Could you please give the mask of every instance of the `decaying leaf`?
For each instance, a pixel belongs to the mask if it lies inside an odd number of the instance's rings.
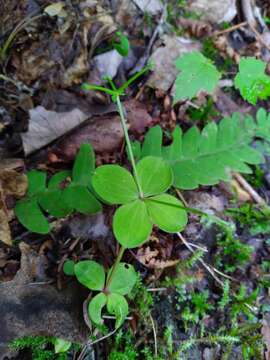
[[[13,216],[13,212],[9,208],[7,204],[7,199],[12,197],[16,198],[20,198],[25,194],[27,187],[27,180],[26,176],[18,171],[19,169],[23,167],[23,161],[14,159],[7,159],[2,161],[0,165],[0,241],[1,241],[8,245],[12,245],[11,233],[10,232],[9,222]]]
[[[54,140],[63,135],[67,132],[79,125],[88,118],[91,116],[78,109],[74,109],[68,112],[58,113],[54,111],[47,111],[43,106],[39,106],[34,109],[30,110],[30,117],[29,128],[27,133],[22,134],[23,145],[26,156],[33,152],[50,143]]]
[[[178,260],[164,260],[156,258],[161,255],[160,254],[159,250],[155,249],[152,250],[148,245],[147,247],[143,247],[139,249],[136,256],[137,260],[147,267],[149,268],[156,269],[163,269],[174,266],[180,261]]]

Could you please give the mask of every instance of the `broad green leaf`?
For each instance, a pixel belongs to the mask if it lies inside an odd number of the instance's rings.
[[[79,185],[72,184],[66,188],[63,192],[63,200],[67,205],[70,208],[72,208],[83,214],[94,214],[99,212],[103,209],[100,203],[95,197],[87,188],[87,187]]]
[[[65,275],[71,276],[75,275],[75,265],[74,261],[70,260],[66,260],[64,263],[63,267],[63,271]]]
[[[27,196],[30,197],[35,195],[44,190],[45,190],[46,186],[46,173],[40,171],[34,170],[32,170],[27,173],[28,181],[28,187]]]
[[[162,194],[150,198],[146,200],[146,204],[148,212],[153,223],[157,225],[161,230],[171,233],[178,232],[183,230],[187,224],[187,213],[183,208],[183,204],[179,200],[172,196],[168,194]]]
[[[103,323],[102,315],[102,310],[105,305],[106,305],[107,301],[107,297],[104,293],[100,293],[91,299],[91,300],[88,306],[88,313],[90,318],[95,324],[100,325]]]
[[[71,177],[71,172],[67,170],[68,171],[64,170],[66,171],[61,171],[52,176],[50,180],[49,179],[48,188],[50,190],[55,190],[61,188],[61,183],[65,181],[68,177]]]
[[[95,168],[95,157],[93,149],[91,145],[89,144],[82,144],[78,153],[76,157],[72,172],[72,178],[73,182],[79,185],[88,186],[91,184],[91,178]]]
[[[52,216],[60,218],[60,217],[64,217],[71,213],[73,209],[69,207],[69,206],[65,201],[63,198],[63,193],[61,190],[55,189],[57,190],[47,190],[41,193],[38,197],[38,201],[43,210],[47,211]]]
[[[202,55],[200,52],[194,51],[195,52],[190,52],[183,55],[179,58],[175,62],[177,69],[181,71],[177,77],[175,83],[175,90],[174,103],[186,99],[191,99],[197,95],[200,91],[204,91],[211,94],[214,91],[221,76],[221,75],[211,61]]]
[[[137,165],[137,170],[143,192],[144,196],[150,196],[159,194],[168,190],[171,186],[173,182],[173,174],[170,165],[160,158],[151,156],[149,156],[142,159]]]
[[[50,229],[50,225],[46,218],[43,214],[38,204],[36,199],[25,199],[18,201],[14,209],[17,217],[21,224],[31,231],[41,234],[45,234],[49,233]]]
[[[255,105],[258,99],[266,100],[270,95],[270,78],[265,72],[267,64],[261,60],[251,57],[241,58],[239,65],[239,71],[237,75],[234,80],[234,85],[240,92],[243,98],[252,104]]]
[[[147,211],[145,203],[141,200],[136,200],[128,204],[123,205],[117,209],[114,215],[113,220],[113,231],[116,238],[120,244],[126,248],[133,248],[138,246],[144,243],[148,238],[150,234],[152,229],[152,225],[148,217]]]
[[[91,290],[101,291],[104,287],[105,283],[105,272],[103,266],[94,261],[90,260],[84,260],[77,263],[74,268],[75,274],[79,282]]]
[[[110,204],[125,204],[129,202],[138,198],[138,192],[137,187],[133,178],[129,171],[122,167],[118,165],[105,165],[97,168],[94,173],[92,180],[93,187],[95,191],[102,199]]]
[[[145,136],[144,142],[142,146],[141,157],[142,158],[149,155],[159,157],[161,157],[162,136],[162,130],[160,126],[156,126],[149,129],[149,130]]]
[[[120,327],[123,323],[125,319],[128,314],[128,304],[124,296],[117,294],[112,293],[108,295],[107,305],[107,309],[110,314],[115,315],[116,319],[116,323],[115,325],[116,329]]]
[[[113,274],[112,280],[108,288],[108,290],[112,293],[117,293],[121,295],[125,295],[131,292],[132,289],[136,282],[137,278],[137,274],[133,266],[129,264],[125,263],[119,263]],[[111,274],[112,268],[108,274],[108,276]]]
[[[70,348],[72,344],[70,341],[66,341],[66,340],[60,338],[56,338],[54,341],[55,352],[56,354],[61,353],[67,352]]]
[[[239,114],[235,113],[231,118],[225,118],[217,125],[214,123],[208,123],[201,132],[196,128],[192,127],[184,135],[178,126],[173,133],[173,142],[168,146],[162,146],[161,140],[156,145],[159,149],[164,160],[168,162],[172,168],[174,177],[174,186],[183,189],[194,189],[201,185],[212,185],[216,184],[220,181],[229,181],[231,176],[231,171],[236,171],[249,174],[251,170],[246,164],[258,164],[264,162],[262,155],[255,149],[251,145],[257,126],[255,122],[249,117],[242,119]],[[153,154],[152,148],[145,148],[145,156]]]

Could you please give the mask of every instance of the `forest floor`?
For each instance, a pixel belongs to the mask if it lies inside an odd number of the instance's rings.
[[[105,75],[111,77],[119,87],[151,60],[155,66],[129,87],[123,101],[127,114],[131,140],[143,141],[147,129],[159,124],[167,136],[178,124],[185,131],[195,125],[200,129],[210,122],[217,122],[235,112],[254,116],[260,106],[269,112],[270,102],[266,100],[252,106],[243,100],[231,85],[241,56],[255,56],[270,64],[270,8],[267,1],[237,1],[176,0],[160,1],[93,0],[53,2],[49,0],[0,0],[0,300],[0,360],[49,359],[170,360],[235,360],[270,359],[270,208],[270,150],[266,143],[261,150],[266,160],[264,164],[252,166],[253,173],[248,175],[233,174],[230,182],[181,191],[180,197],[186,206],[200,210],[207,216],[190,213],[187,228],[180,234],[169,234],[154,228],[148,243],[125,252],[124,260],[134,265],[141,278],[129,296],[130,314],[121,329],[109,336],[113,328],[113,319],[105,318],[108,336],[96,342],[106,333],[84,323],[83,304],[88,292],[63,273],[64,260],[96,259],[109,269],[119,250],[111,231],[112,209],[106,206],[102,214],[92,215],[73,214],[61,219],[49,218],[54,227],[49,234],[42,235],[28,231],[18,222],[13,210],[17,199],[24,195],[27,187],[25,173],[33,169],[45,171],[51,176],[60,170],[69,170],[82,143],[91,143],[95,151],[97,164],[117,163],[127,165],[123,133],[115,105],[106,94],[95,91],[86,92],[80,87],[83,82],[100,85],[106,84]],[[173,104],[173,86],[177,73],[173,62],[183,54],[197,49],[215,64],[226,80],[220,83],[212,97],[202,92],[194,99]],[[129,40],[130,48],[127,56],[122,57],[112,44],[117,30]],[[55,354],[52,346],[55,336],[74,343],[67,352]],[[79,354],[89,336],[94,343],[86,349],[84,357]]]

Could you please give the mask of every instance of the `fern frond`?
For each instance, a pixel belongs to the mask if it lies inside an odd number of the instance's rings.
[[[201,132],[195,126],[191,128],[184,134],[178,125],[172,134],[173,140],[170,146],[162,146],[162,129],[158,126],[151,128],[145,137],[140,156],[143,157],[148,155],[159,156],[169,162],[172,167],[174,174],[174,183],[175,187],[186,190],[194,189],[201,185],[212,185],[217,184],[220,180],[229,181],[233,170],[242,173],[250,173],[251,170],[248,164],[258,164],[264,162],[264,159],[260,152],[250,146],[250,144],[256,132],[257,126],[251,117],[241,118],[240,114],[234,113],[231,118],[224,118],[218,125],[214,122],[207,124]]]

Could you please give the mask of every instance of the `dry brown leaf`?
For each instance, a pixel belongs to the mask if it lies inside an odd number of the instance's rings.
[[[11,159],[3,160],[0,166],[0,241],[4,242],[7,245],[12,245],[11,233],[10,232],[9,221],[13,218],[13,213],[7,206],[7,198],[10,197],[18,198],[22,197],[25,193],[27,189],[27,179],[26,175],[20,173],[17,169],[19,169],[23,166],[23,162],[21,160]]]
[[[156,249],[152,250],[148,245],[146,248],[140,248],[137,253],[136,256],[137,260],[147,267],[149,268],[161,270],[170,267],[174,266],[180,261],[178,260],[163,260],[156,258],[160,255],[160,251]]]

